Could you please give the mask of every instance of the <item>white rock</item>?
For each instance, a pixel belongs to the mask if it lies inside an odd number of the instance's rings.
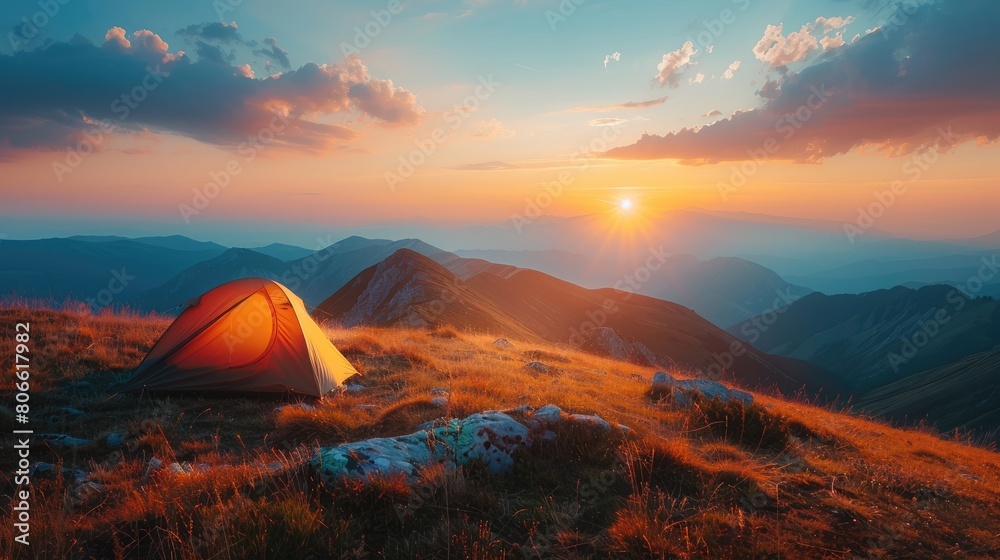
[[[552,405],[547,405],[538,409],[533,416],[534,420],[543,425],[550,426],[559,424],[562,419],[562,411],[558,406]]]
[[[735,399],[741,401],[745,406],[753,403],[754,397],[749,393],[735,389],[731,389],[723,384],[718,382],[704,379],[693,379],[679,380],[663,371],[655,373],[652,384],[653,393],[670,393],[676,403],[682,406],[687,406],[692,404],[688,394],[695,393],[703,395],[707,399],[719,398],[723,402]]]
[[[349,477],[362,479],[376,473],[385,475],[401,473],[414,481],[419,470],[433,464],[450,463],[464,465],[474,462],[482,462],[493,472],[503,472],[513,465],[512,453],[519,447],[528,443],[528,428],[504,414],[497,412],[475,414],[463,420],[454,420],[443,426],[393,438],[376,438],[318,450],[309,461],[325,481]]]
[[[595,415],[571,414],[568,418],[570,421],[581,424],[589,424],[606,430],[610,430],[611,426],[608,422],[599,416]]]

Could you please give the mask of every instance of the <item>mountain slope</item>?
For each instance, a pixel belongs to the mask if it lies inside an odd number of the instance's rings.
[[[858,406],[864,410],[890,418],[911,423],[915,421],[927,420],[942,431],[949,431],[958,427],[977,430],[982,433],[996,431],[1000,425],[1000,381],[996,378],[1000,364],[1000,349],[970,355],[959,361],[914,374],[895,382],[871,391],[858,401]]]
[[[855,388],[864,391],[893,382],[908,375],[953,362],[975,353],[991,349],[1000,342],[1000,304],[989,298],[970,299],[953,288],[945,286],[927,286],[917,290],[901,287],[858,295],[827,296],[817,293],[804,297],[777,315],[757,317],[728,329],[730,333],[766,352],[813,362],[840,376]]]
[[[34,367],[47,412],[31,422],[92,443],[69,448],[38,440],[31,447],[31,547],[16,543],[17,503],[0,508],[0,557],[12,559],[171,558],[471,558],[490,560],[521,558],[628,559],[1000,559],[1000,453],[933,435],[925,430],[904,430],[840,411],[756,393],[752,404],[686,406],[649,398],[650,380],[660,368],[642,367],[543,342],[497,347],[494,336],[441,336],[430,330],[394,328],[324,329],[328,337],[362,373],[346,394],[303,404],[219,395],[177,395],[167,398],[118,392],[123,374],[139,365],[147,348],[170,326],[162,317],[51,311],[0,306],[0,337],[11,341],[17,321],[32,318]],[[425,431],[426,426],[468,426],[470,416],[525,425],[531,444],[513,452],[513,470],[495,473],[488,466],[493,454],[460,469],[454,461],[470,440],[505,450],[525,438],[497,430]],[[359,461],[384,463],[380,474],[322,481],[323,468],[312,460],[324,450],[343,445],[380,450],[410,462],[400,464],[381,453],[356,456]],[[527,349],[560,359],[557,370],[544,375],[525,366]],[[427,463],[425,450],[407,440],[449,451],[449,461]],[[18,471],[16,453],[0,453],[0,472]],[[0,371],[14,370],[14,353],[0,353]],[[19,489],[10,475],[0,482],[5,496]],[[6,432],[0,442],[12,450],[18,436]],[[2,397],[13,403],[13,382],[5,382]],[[409,477],[399,467],[427,465]]]
[[[348,326],[445,325],[463,330],[531,340],[582,344],[585,331],[597,327],[608,327],[624,340],[639,342],[662,361],[711,374],[734,375],[744,384],[759,387],[775,386],[786,392],[798,390],[804,385],[814,392],[825,385],[829,394],[840,392],[841,387],[814,372],[807,377],[792,363],[778,364],[762,353],[742,346],[732,337],[682,306],[657,299],[612,289],[588,290],[534,270],[520,269],[506,277],[484,272],[463,281],[429,258],[407,250],[401,250],[383,262],[364,271],[318,307],[318,318],[337,320]]]
[[[409,249],[425,255],[433,255],[443,252],[439,249],[416,239],[405,239],[397,241],[367,239],[355,236],[347,238],[309,256],[287,263],[293,272],[286,285],[311,305],[316,305],[335,292],[363,270],[382,261],[400,249]]]

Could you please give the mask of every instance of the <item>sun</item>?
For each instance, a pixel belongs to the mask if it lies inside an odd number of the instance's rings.
[[[632,199],[626,198],[619,201],[619,208],[624,211],[632,210],[633,204]]]

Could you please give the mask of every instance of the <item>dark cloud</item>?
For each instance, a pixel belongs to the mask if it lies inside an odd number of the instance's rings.
[[[275,38],[265,38],[263,42],[271,48],[264,47],[253,52],[256,54],[261,55],[276,63],[283,68],[288,69],[292,67],[287,52],[282,49]]]
[[[635,144],[610,150],[608,156],[626,159],[678,159],[692,164],[746,160],[772,138],[777,147],[770,157],[777,159],[811,162],[848,152],[860,146],[874,146],[892,154],[905,154],[931,146],[951,147],[942,143],[942,132],[949,131],[948,141],[995,140],[1000,136],[1000,76],[990,64],[1000,58],[1000,45],[995,36],[1000,14],[1000,3],[989,0],[962,0],[924,4],[917,9],[893,12],[890,24],[837,50],[802,71],[782,74],[779,84],[766,84],[760,93],[767,99],[763,106],[702,127],[684,129],[664,135],[644,134]]]
[[[225,65],[229,64],[235,59],[235,55],[231,52],[227,54],[219,47],[200,40],[196,42],[196,53],[200,61],[207,61]]]
[[[230,23],[216,22],[208,22],[210,23],[193,24],[183,29],[177,31],[177,34],[191,39],[227,43],[242,43],[243,39],[235,22]]]
[[[145,30],[127,36],[122,28],[111,29],[102,45],[61,43],[0,58],[0,73],[6,86],[0,89],[0,157],[15,158],[19,150],[50,149],[62,150],[94,130],[128,133],[147,131],[176,133],[216,145],[235,146],[273,125],[276,115],[286,121],[276,143],[292,148],[320,149],[357,136],[357,132],[344,126],[314,122],[314,115],[345,113],[362,114],[378,120],[402,124],[417,122],[421,112],[412,94],[386,80],[373,79],[364,64],[354,55],[338,65],[308,64],[273,77],[254,79],[227,63],[227,57],[207,44],[198,44],[199,61],[195,62],[181,52],[171,52],[161,38]]]

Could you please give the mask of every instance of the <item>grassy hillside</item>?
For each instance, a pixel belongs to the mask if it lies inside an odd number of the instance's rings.
[[[761,396],[749,407],[704,402],[687,410],[651,398],[647,392],[654,371],[550,345],[512,340],[513,348],[499,349],[489,337],[447,330],[373,329],[329,330],[328,335],[363,374],[352,390],[303,408],[264,399],[185,397],[151,399],[113,393],[168,324],[165,318],[0,308],[0,338],[12,340],[14,322],[31,320],[35,371],[31,413],[35,432],[63,433],[94,442],[67,450],[35,441],[31,458],[85,471],[104,489],[87,493],[68,477],[33,478],[32,549],[14,545],[8,500],[0,498],[0,558],[536,558],[997,558],[1000,552],[1000,454],[944,439],[923,431],[907,431],[811,405]],[[326,485],[312,478],[301,462],[316,446],[412,432],[422,422],[440,417],[462,417],[478,411],[551,404],[573,412],[595,413],[630,430],[562,426],[554,440],[519,452],[513,472],[498,476],[476,467],[425,470],[415,485],[394,477]],[[0,392],[0,416],[12,418],[11,376],[4,376]],[[3,434],[0,470],[13,471],[12,437]],[[551,366],[545,374],[523,367],[534,359]],[[431,401],[435,388],[448,390],[444,407]],[[147,472],[152,458],[179,466]],[[0,355],[0,369],[12,371],[10,352]],[[12,494],[12,478],[3,478],[0,494]],[[109,445],[108,434],[120,435],[123,446]]]

